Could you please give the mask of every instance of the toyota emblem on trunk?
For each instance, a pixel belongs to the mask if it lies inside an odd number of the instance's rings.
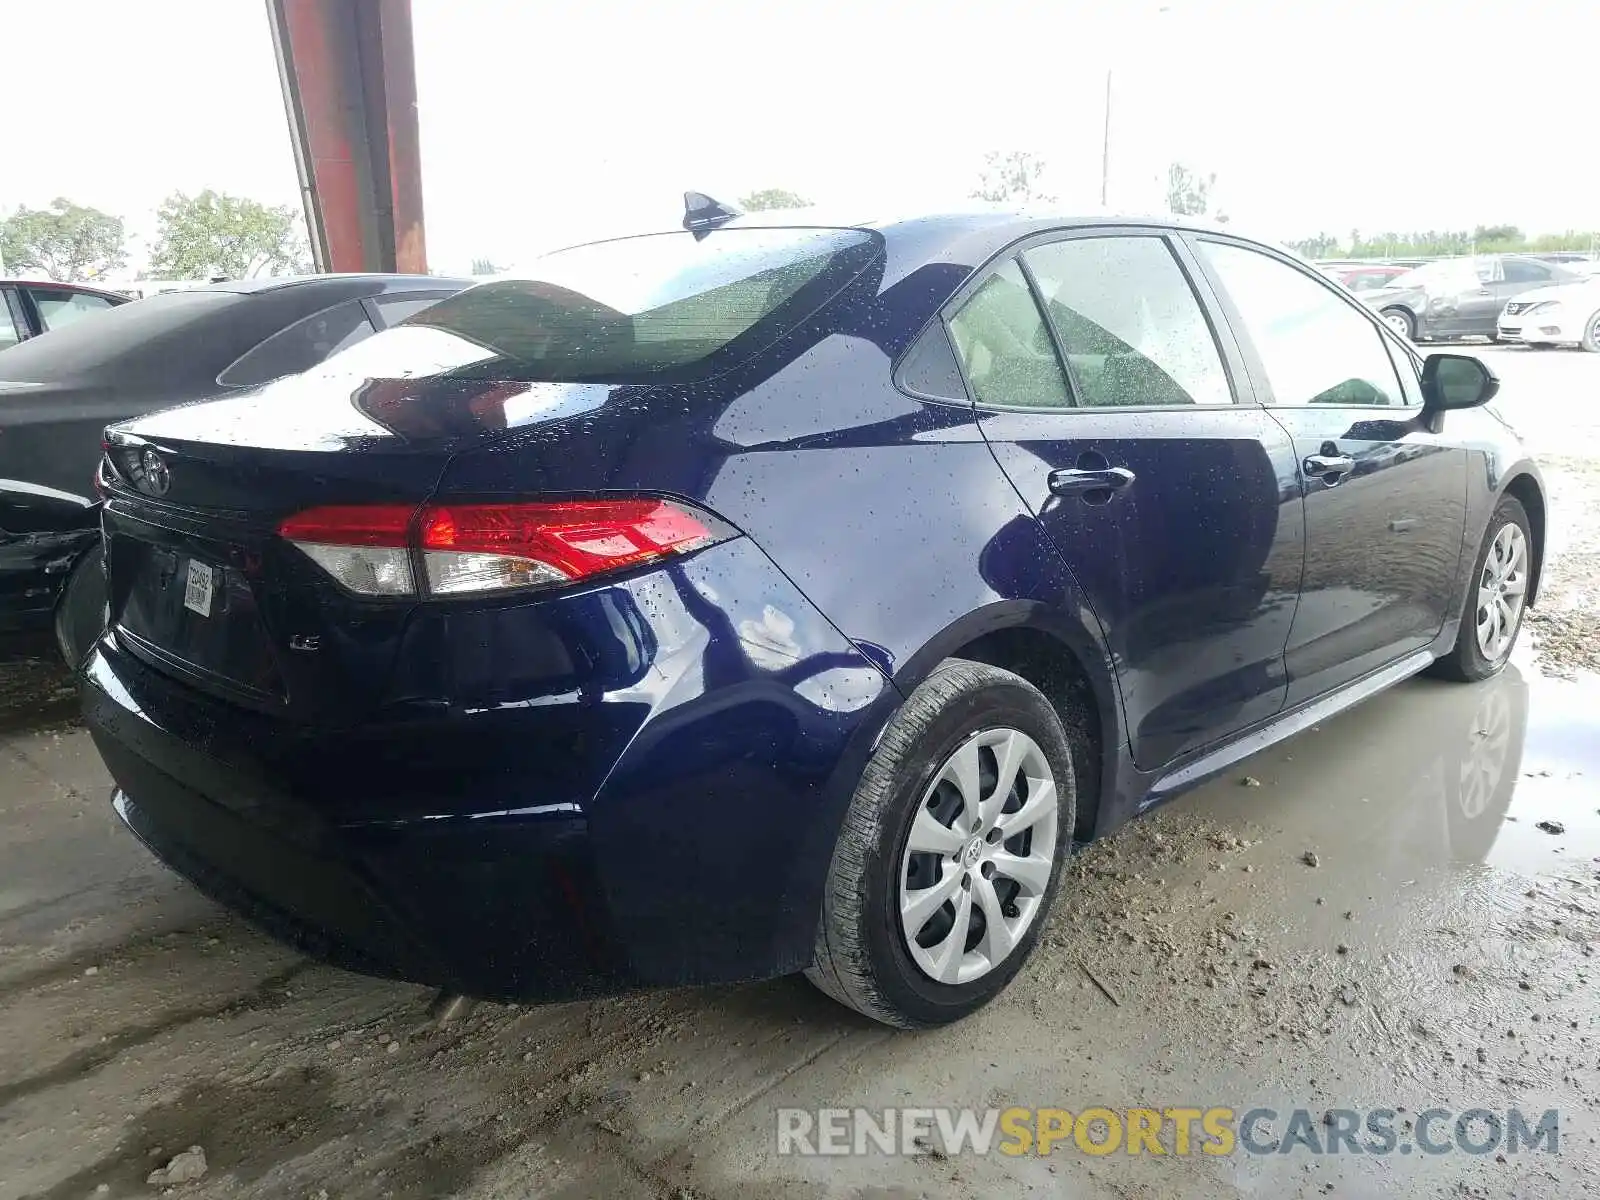
[[[142,477],[139,481],[142,489],[151,495],[160,496],[164,495],[169,491],[171,482],[170,469],[167,464],[154,448],[146,447],[141,454]]]

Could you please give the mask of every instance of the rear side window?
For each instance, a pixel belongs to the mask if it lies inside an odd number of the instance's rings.
[[[1502,262],[1503,277],[1506,282],[1535,284],[1548,282],[1557,274],[1551,267],[1541,263],[1515,259],[1509,259]]]
[[[21,342],[22,336],[13,317],[12,308],[8,301],[10,297],[9,289],[0,288],[0,350]]]
[[[374,297],[371,302],[376,308],[383,327],[387,328],[406,320],[431,307],[445,297],[445,293],[432,292],[420,295],[409,293],[388,294]]]
[[[975,403],[993,406],[1059,408],[1071,406],[1070,395],[1047,327],[1018,264],[1010,259],[992,273],[949,321],[950,333]]]
[[[36,307],[42,327],[46,331],[57,330],[86,316],[104,312],[113,307],[113,303],[104,297],[88,293],[62,291],[54,289],[27,289]]]
[[[1183,405],[1231,405],[1233,397],[1219,351],[1198,300],[1165,239],[1154,236],[1083,237],[1049,244],[1024,252],[1062,347],[1082,405],[1089,407],[1159,407]]]
[[[444,330],[490,351],[485,360],[461,369],[460,373],[511,380],[583,382],[684,381],[709,376],[736,364],[800,324],[880,258],[879,236],[862,230],[729,228],[697,238],[688,232],[650,235],[575,247],[538,260],[532,277],[487,282],[433,305],[407,322]]]
[[[1254,250],[1206,241],[1200,250],[1216,271],[1238,311],[1260,359],[1276,405],[1404,405],[1406,400],[1384,339],[1375,324],[1336,291],[1283,262]]]
[[[331,307],[299,321],[273,335],[242,356],[218,376],[218,384],[230,387],[247,387],[306,370],[319,364],[331,355],[354,345],[375,333],[360,300],[353,300]]]

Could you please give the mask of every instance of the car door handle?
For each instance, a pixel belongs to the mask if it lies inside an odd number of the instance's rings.
[[[1354,461],[1352,457],[1345,455],[1336,455],[1319,454],[1307,456],[1302,462],[1306,475],[1321,477],[1326,476],[1338,476],[1348,473],[1353,469]]]
[[[1134,472],[1124,467],[1108,467],[1101,469],[1060,469],[1052,471],[1048,478],[1049,491],[1057,496],[1081,495],[1095,491],[1118,491],[1132,483],[1136,477]]]

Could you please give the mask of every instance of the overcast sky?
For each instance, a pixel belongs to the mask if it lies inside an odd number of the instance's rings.
[[[1507,7],[1432,0],[1182,0],[922,3],[864,0],[523,3],[518,0],[413,0],[428,241],[434,269],[464,270],[476,255],[506,263],[582,237],[676,224],[685,187],[728,198],[769,186],[870,213],[934,207],[962,199],[974,184],[986,150],[1028,149],[1049,162],[1046,184],[1069,209],[1098,203],[1106,70],[1113,71],[1111,203],[1118,208],[1159,208],[1166,165],[1176,159],[1217,175],[1217,200],[1239,228],[1275,238],[1512,223],[1534,232],[1600,228],[1600,156],[1593,147],[1600,7],[1584,0],[1539,0]],[[296,182],[263,0],[1,0],[8,93],[26,109],[0,144],[0,206],[42,205],[58,194],[120,214],[141,237],[153,235],[153,209],[168,192],[209,187],[295,206]]]

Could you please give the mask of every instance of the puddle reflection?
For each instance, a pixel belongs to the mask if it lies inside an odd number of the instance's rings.
[[[1346,865],[1358,874],[1403,875],[1447,865],[1477,863],[1521,873],[1565,872],[1600,855],[1600,680],[1567,681],[1540,676],[1528,666],[1511,666],[1496,679],[1469,686],[1415,679],[1253,759],[1239,772],[1207,786],[1194,799],[1210,813],[1276,827],[1317,847],[1325,862]],[[1259,790],[1238,787],[1240,775],[1247,773],[1265,785]],[[1537,826],[1555,821],[1564,831],[1553,835]]]

